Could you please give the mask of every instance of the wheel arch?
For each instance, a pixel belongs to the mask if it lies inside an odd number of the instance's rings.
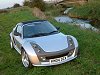
[[[32,64],[39,64],[39,60],[36,53],[35,52],[31,44],[29,43],[31,42],[25,42],[22,46],[21,48],[24,50],[26,50],[24,51],[28,54],[29,60],[30,60]]]

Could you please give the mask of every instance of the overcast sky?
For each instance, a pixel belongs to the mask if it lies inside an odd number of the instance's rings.
[[[11,7],[16,3],[18,3],[22,5],[22,4],[24,0],[0,0],[0,9],[7,8],[7,7]]]

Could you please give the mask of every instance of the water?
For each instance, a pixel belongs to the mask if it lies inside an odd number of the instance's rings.
[[[0,9],[4,9],[10,7],[11,7],[16,3],[21,4],[19,5],[23,5],[24,0],[0,0]]]
[[[80,27],[81,28],[85,29],[89,29],[96,32],[99,32],[100,30],[94,27],[89,23],[91,21],[87,20],[84,20],[75,18],[71,18],[68,16],[59,16],[54,18],[57,22],[64,23],[71,23],[71,25],[76,25]],[[66,11],[66,15],[72,8],[69,8],[63,12],[65,13],[65,11]]]
[[[55,19],[57,22],[66,23],[70,23],[74,21],[69,17],[67,16],[58,16],[60,17],[55,17]]]

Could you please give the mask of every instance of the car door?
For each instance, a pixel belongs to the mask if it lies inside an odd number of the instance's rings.
[[[15,29],[13,38],[14,42],[14,45],[16,49],[19,53],[21,53],[22,41],[22,26],[21,25],[17,25],[16,29]],[[15,33],[19,33],[21,35],[15,35]]]

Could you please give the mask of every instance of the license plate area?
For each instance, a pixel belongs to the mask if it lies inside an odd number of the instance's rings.
[[[63,56],[63,57],[51,59],[48,61],[52,64],[53,63],[55,63],[61,62],[67,59],[67,56]]]

